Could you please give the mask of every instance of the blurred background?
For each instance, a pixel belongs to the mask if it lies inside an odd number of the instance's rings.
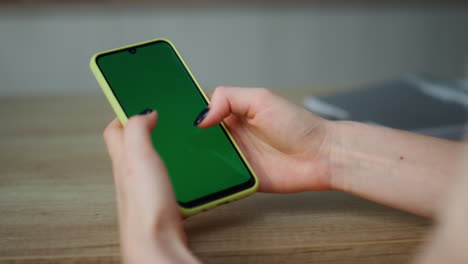
[[[103,1],[85,2],[69,0],[64,2],[54,1],[7,1],[0,5],[0,77],[1,83],[0,96],[101,94],[101,92],[88,67],[89,58],[96,52],[155,38],[163,37],[172,40],[203,87],[209,91],[218,85],[260,86],[279,91],[292,90],[340,90],[379,81],[397,78],[409,73],[422,73],[445,79],[461,79],[465,76],[468,57],[468,10],[462,2],[438,1],[404,4],[398,1],[383,0],[369,4],[361,3],[351,5],[337,1],[326,5],[323,1],[309,2],[258,1],[254,4],[234,1],[223,3],[212,1],[191,2],[187,1],[166,1],[156,3],[124,1],[117,3]]]
[[[203,88],[208,91],[219,85],[266,87],[329,119],[349,119],[458,140],[462,138],[468,115],[468,2],[451,0],[244,0],[240,1],[188,0],[0,0],[0,198],[0,263],[119,263],[119,250],[112,170],[101,134],[106,125],[115,115],[89,69],[89,59],[97,52],[156,38],[166,37],[174,43]],[[203,214],[193,222],[189,234],[191,246],[204,261],[216,263],[283,262],[383,263],[407,263],[431,226],[427,220],[339,193],[314,192],[294,195],[282,202],[266,194],[218,208],[214,214]],[[297,232],[312,235],[300,239]],[[257,234],[246,239],[247,234]]]

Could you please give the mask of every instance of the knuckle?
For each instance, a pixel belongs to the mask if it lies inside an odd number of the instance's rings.
[[[273,95],[273,91],[272,93],[269,89],[265,88],[253,88],[257,90],[256,91],[257,96],[263,99],[267,99],[272,97]]]
[[[130,118],[129,118],[126,125],[125,130],[125,134],[132,134],[134,130],[138,128],[139,127],[141,122],[141,118],[138,117],[140,116],[134,116]]]
[[[224,94],[229,87],[227,86],[217,86],[214,90],[213,95],[218,94]]]
[[[110,124],[108,125],[104,128],[104,129],[102,133],[102,138],[107,142],[109,140],[110,136],[112,133],[112,128]]]
[[[139,125],[142,121],[142,116],[140,115],[135,115],[131,117],[130,117],[127,122],[127,126],[130,127],[134,127]]]
[[[226,89],[227,86],[217,86],[215,89],[215,91],[219,91],[225,89]]]

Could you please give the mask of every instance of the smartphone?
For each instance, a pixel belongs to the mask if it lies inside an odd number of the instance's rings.
[[[93,56],[90,62],[91,69],[117,116],[124,125],[129,118],[149,108],[157,110],[159,115],[158,124],[152,133],[152,144],[167,166],[170,178],[181,213],[186,217],[231,201],[236,200],[254,193],[258,186],[257,177],[235,141],[224,124],[204,129],[193,126],[194,120],[199,112],[208,106],[209,99],[200,87],[173,44],[165,39],[157,39],[99,53]]]

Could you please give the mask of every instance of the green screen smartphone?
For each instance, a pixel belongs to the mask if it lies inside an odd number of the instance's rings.
[[[166,164],[170,178],[181,212],[187,216],[254,193],[258,185],[256,176],[224,124],[204,129],[193,126],[194,119],[199,112],[208,106],[209,100],[201,89],[172,43],[164,39],[158,39],[96,54],[91,60],[91,69],[121,122],[125,124],[128,118],[139,113],[148,108],[157,110],[159,115],[157,128],[152,132],[153,145]]]

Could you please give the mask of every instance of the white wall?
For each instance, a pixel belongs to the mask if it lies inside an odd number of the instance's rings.
[[[0,9],[0,95],[65,94],[96,93],[100,92],[88,68],[88,60],[93,53],[103,50],[158,37],[165,37],[173,40],[202,85],[209,89],[218,84],[251,86],[282,87],[333,87],[391,78],[410,72],[424,72],[443,77],[460,77],[463,73],[468,51],[468,9],[354,8],[326,8],[294,7],[266,8],[228,7],[189,9],[173,7],[158,8],[154,7],[99,9],[89,7],[53,9]]]

